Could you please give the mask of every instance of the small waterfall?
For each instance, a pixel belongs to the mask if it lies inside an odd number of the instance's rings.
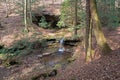
[[[60,41],[60,46],[58,51],[60,52],[64,52],[65,50],[63,45],[64,43],[64,39],[63,37]]]

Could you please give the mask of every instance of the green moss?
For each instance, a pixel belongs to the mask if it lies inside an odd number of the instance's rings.
[[[6,54],[0,54],[0,58],[1,60],[5,60],[7,58]]]
[[[72,58],[68,58],[67,61],[69,63],[70,63],[76,60],[75,58],[71,57]]]
[[[61,64],[56,64],[53,69],[57,69],[61,67]]]

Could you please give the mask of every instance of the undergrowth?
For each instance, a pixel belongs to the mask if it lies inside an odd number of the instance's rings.
[[[17,41],[13,43],[14,44],[9,47],[5,47],[4,45],[0,45],[0,60],[2,60],[4,62],[5,66],[9,66],[12,60],[12,64],[14,62],[15,64],[15,58],[18,58],[19,56],[23,56],[32,52],[33,50],[43,48],[45,44],[42,43],[45,43],[44,40],[31,41],[27,39],[24,39]]]

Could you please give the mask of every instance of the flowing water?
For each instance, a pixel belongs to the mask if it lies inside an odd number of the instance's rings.
[[[64,39],[63,37],[60,41],[60,45],[59,43],[60,46],[58,51],[62,53],[65,51],[64,44]]]
[[[71,58],[71,57],[73,53],[73,47],[68,46],[64,46],[64,39],[63,38],[58,42],[60,43],[54,42],[50,42],[48,43],[53,45],[51,45],[47,48],[46,48],[45,52],[42,53],[45,54],[49,54],[45,56],[44,55],[41,59],[40,57],[42,63],[46,65],[48,68],[55,67],[56,65],[60,65],[61,67],[65,67],[68,63],[68,59]]]

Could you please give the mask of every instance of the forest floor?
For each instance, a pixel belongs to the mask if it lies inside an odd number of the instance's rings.
[[[109,54],[111,55],[101,56],[91,62],[87,63],[84,62],[84,50],[81,49],[83,48],[77,47],[76,46],[76,50],[80,49],[80,50],[81,54],[77,59],[65,67],[65,69],[58,68],[57,71],[57,75],[54,77],[50,77],[41,80],[44,80],[120,80],[120,27],[116,27],[118,28],[103,28],[104,33],[110,46],[112,50],[113,51]],[[24,34],[23,32],[24,26],[22,22],[22,17],[18,16],[20,15],[13,14],[9,15],[9,17],[8,18],[4,18],[4,12],[5,11],[1,10],[0,11],[3,11],[1,15],[0,13],[0,20],[3,26],[3,28],[0,28],[0,43],[3,44],[8,47],[14,43],[15,41],[20,40],[27,37],[29,38],[30,37],[35,33],[43,34],[43,35],[39,35],[38,38],[45,37],[56,36],[61,35],[65,35],[61,32],[66,31],[62,30],[57,31],[55,30],[48,30],[35,27],[35,31],[32,32],[32,31],[27,34],[26,33]],[[6,67],[1,64],[0,65],[0,80],[30,80],[32,79],[27,78],[35,75],[38,74],[45,72],[43,70],[39,69],[40,66],[38,65],[41,65],[39,60],[37,56],[35,55],[38,55],[42,52],[38,50],[38,51],[33,52],[29,55],[27,55],[22,58],[20,58],[23,62],[23,63],[19,65],[9,66],[11,67]],[[71,36],[71,34],[69,33],[64,36]],[[33,69],[35,69],[37,70],[35,73]],[[40,80],[42,79],[37,78]],[[47,35],[44,35],[45,33]],[[97,51],[95,52],[100,52],[98,51]]]
[[[58,74],[59,75],[55,77],[55,80],[120,80],[120,39],[119,41],[120,37],[120,27],[119,27],[115,29],[103,28],[104,33],[107,39],[108,43],[112,49],[113,51],[109,54],[111,55],[101,56],[101,57],[97,59],[92,61],[92,62],[84,64],[85,65],[80,65],[81,63],[80,58],[79,58],[64,70],[62,71],[60,70]],[[50,80],[54,80],[53,78]]]

